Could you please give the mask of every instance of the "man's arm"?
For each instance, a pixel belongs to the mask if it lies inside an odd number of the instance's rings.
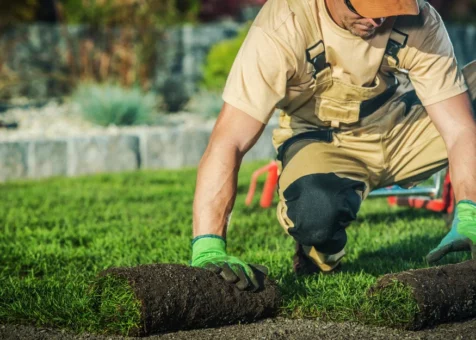
[[[448,154],[451,178],[456,200],[455,215],[451,229],[436,248],[427,255],[427,261],[433,264],[451,252],[470,250],[476,260],[476,125],[470,99],[467,92],[426,107],[428,113],[444,140]]]
[[[426,107],[428,114],[443,138],[447,149],[450,168],[451,181],[457,201],[468,199],[476,202],[476,125],[469,95],[467,92]]]
[[[233,207],[236,195],[237,177],[242,159],[246,153],[256,142],[264,129],[265,125],[237,108],[225,103],[215,125],[207,148],[199,164],[193,208],[193,229],[194,237],[206,234],[214,234],[225,238],[227,223]]]
[[[229,104],[225,103],[214,128],[207,148],[199,164],[193,208],[193,228],[194,238],[192,242],[192,260],[191,265],[208,269],[222,276],[225,281],[235,284],[239,290],[256,290],[261,286],[256,275],[256,269],[267,275],[267,268],[257,265],[253,266],[234,256],[228,255],[226,251],[226,233],[229,220],[236,196],[237,180],[239,170],[244,154],[256,143],[264,128],[264,124],[242,111]]]

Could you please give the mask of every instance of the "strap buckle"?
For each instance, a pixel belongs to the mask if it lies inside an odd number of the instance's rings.
[[[394,61],[395,65],[391,65],[391,66],[398,67],[399,65],[399,61],[398,54],[401,49],[405,47],[406,47],[408,39],[408,35],[394,28],[391,32],[388,42],[386,47],[385,54],[394,59]]]

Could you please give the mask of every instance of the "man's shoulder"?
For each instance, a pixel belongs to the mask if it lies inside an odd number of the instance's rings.
[[[259,27],[269,34],[276,34],[280,29],[284,25],[291,19],[292,13],[289,7],[287,0],[268,0],[263,6],[255,20],[253,25]]]
[[[262,30],[269,38],[273,40],[276,45],[281,51],[289,56],[294,56],[293,58],[300,58],[301,54],[304,55],[303,51],[305,51],[306,47],[305,39],[299,26],[299,24],[289,6],[287,0],[268,0],[261,10],[252,25]]]

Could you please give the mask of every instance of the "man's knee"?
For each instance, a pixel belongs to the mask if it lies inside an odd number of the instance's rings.
[[[294,237],[297,242],[307,246],[314,246],[318,251],[329,254],[337,253],[344,248],[347,240],[345,229],[356,217],[362,200],[360,192],[365,191],[365,183],[340,177],[332,173],[326,174],[314,174],[302,177],[291,184],[283,193],[286,202],[288,218],[292,221],[294,226],[288,229],[289,234]]]

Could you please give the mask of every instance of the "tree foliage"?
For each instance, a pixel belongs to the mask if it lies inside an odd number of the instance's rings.
[[[200,0],[60,0],[61,11],[66,22],[69,23],[77,23],[97,25],[116,26],[123,26],[152,25],[156,27],[161,27],[179,23],[184,21],[191,22],[195,21],[200,7]]]
[[[206,90],[221,91],[223,88],[234,61],[247,34],[250,26],[246,25],[235,38],[222,41],[214,45],[210,50],[205,62],[203,73],[203,85]]]

